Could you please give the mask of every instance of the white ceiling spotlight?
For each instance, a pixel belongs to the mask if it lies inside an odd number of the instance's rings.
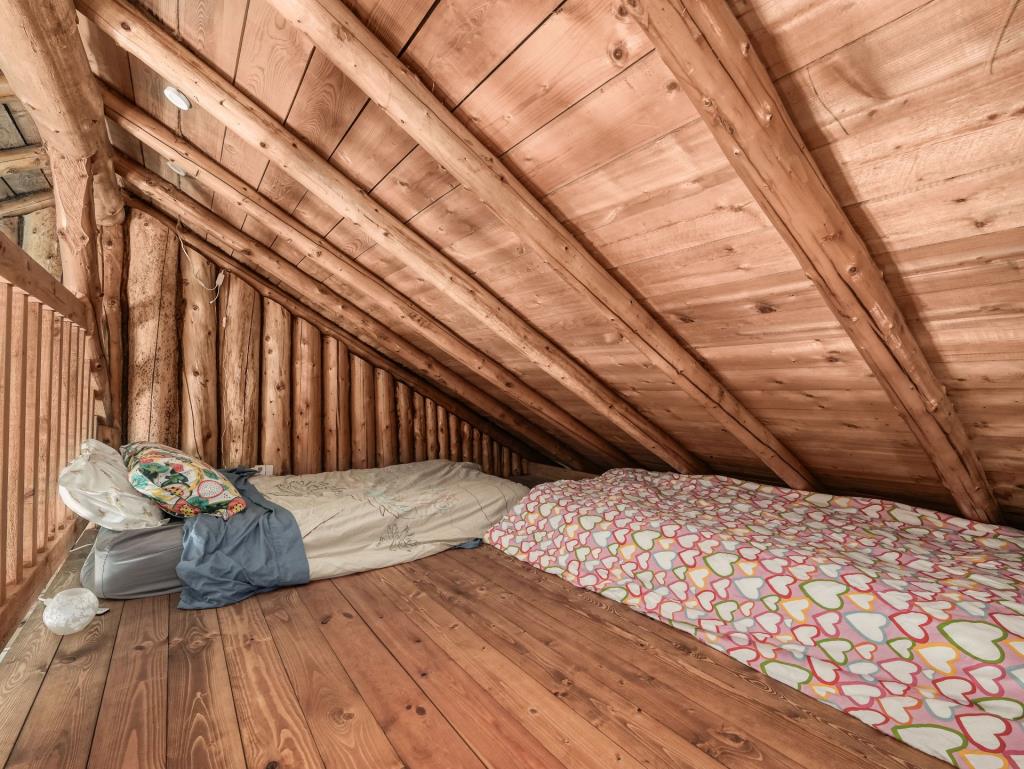
[[[178,109],[184,111],[189,110],[192,106],[191,102],[184,93],[174,86],[169,85],[164,88],[163,93],[165,97],[169,101]]]
[[[175,162],[173,161],[167,161],[166,164],[167,168],[173,173],[179,176],[188,176],[189,174],[187,170]]]

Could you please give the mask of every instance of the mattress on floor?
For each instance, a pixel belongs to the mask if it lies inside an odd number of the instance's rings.
[[[182,549],[182,522],[172,521],[163,526],[119,532],[100,528],[91,551],[84,564],[80,576],[82,586],[91,590],[101,598],[114,599],[131,599],[176,592],[182,588],[176,572]]]
[[[966,769],[1024,767],[1024,533],[885,500],[835,496],[780,488],[718,476],[695,476],[615,469],[594,480],[555,482],[536,487],[484,539],[505,553],[692,634],[710,646],[915,747]]]

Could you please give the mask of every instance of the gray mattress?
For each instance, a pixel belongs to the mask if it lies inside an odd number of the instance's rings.
[[[182,554],[182,521],[172,521],[164,526],[120,532],[101,528],[80,574],[81,584],[102,598],[113,599],[130,599],[164,594],[179,591],[182,586],[175,571]]]

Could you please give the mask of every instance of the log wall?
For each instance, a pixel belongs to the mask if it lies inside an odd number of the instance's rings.
[[[343,342],[258,292],[239,278],[228,275],[218,282],[218,270],[203,256],[191,249],[183,251],[174,233],[144,213],[133,211],[130,218],[127,273],[128,281],[129,440],[155,440],[179,447],[217,466],[267,464],[278,474],[369,468],[436,458],[478,462],[495,474],[508,476],[525,465],[519,454],[423,395],[394,374],[352,353]]]

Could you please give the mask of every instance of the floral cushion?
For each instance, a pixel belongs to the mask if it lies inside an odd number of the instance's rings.
[[[227,518],[246,508],[246,502],[234,486],[224,475],[200,460],[175,449],[156,443],[137,442],[121,446],[122,458],[129,472],[129,482],[140,493],[152,499],[169,514],[180,517],[189,517],[204,513],[215,514]]]

